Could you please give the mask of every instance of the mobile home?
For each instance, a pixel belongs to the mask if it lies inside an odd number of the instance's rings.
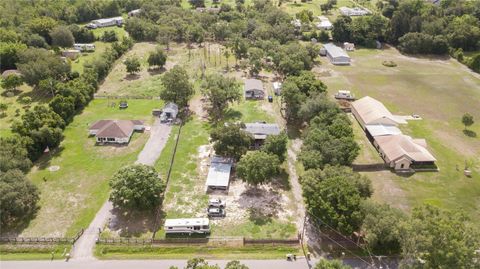
[[[97,28],[113,26],[122,26],[123,24],[123,18],[121,17],[112,17],[114,18],[109,18],[93,20],[90,24],[89,24],[86,26],[93,29]]]
[[[74,45],[74,49],[78,50],[82,52],[87,51],[95,51],[95,45],[93,44],[76,43],[75,43]]]

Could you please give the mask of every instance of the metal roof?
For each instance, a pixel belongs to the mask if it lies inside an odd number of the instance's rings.
[[[379,136],[393,135],[397,135],[401,134],[401,130],[394,126],[390,126],[379,124],[377,125],[366,125],[366,128],[370,134],[374,137]]]
[[[209,219],[207,218],[185,218],[181,219],[166,219],[164,225],[164,226],[169,227],[183,226],[204,225],[209,225]]]
[[[406,124],[406,121],[393,115],[381,102],[371,97],[367,96],[352,103],[351,105],[362,119],[365,124],[367,125],[379,119],[384,118],[389,119],[392,123],[397,124]]]
[[[99,23],[107,23],[113,21],[123,21],[123,18],[119,16],[117,17],[107,18],[97,19],[92,21],[92,22]]]
[[[263,91],[264,90],[262,81],[257,79],[246,79],[244,85],[244,89],[245,91],[252,90],[259,90]]]
[[[259,123],[246,123],[245,126],[246,126],[245,131],[255,136],[259,136],[266,135],[264,136],[271,135],[277,135],[281,132],[280,128],[277,124]]]
[[[100,120],[91,125],[90,130],[98,130],[96,134],[97,137],[111,137],[120,138],[129,137],[133,131],[135,125],[143,125],[143,121],[137,120]]]
[[[214,156],[211,160],[211,164],[209,170],[206,183],[206,186],[213,186],[228,187],[230,178],[230,174],[233,163],[233,159],[219,156]]]
[[[323,46],[326,50],[329,55],[334,58],[339,57],[345,57],[350,58],[348,54],[341,48],[337,46],[332,43],[326,43],[328,44],[324,44]]]

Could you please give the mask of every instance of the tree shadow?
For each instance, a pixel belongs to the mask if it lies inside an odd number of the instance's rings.
[[[131,81],[136,80],[140,78],[140,75],[138,74],[128,74],[125,76],[125,80]]]
[[[281,168],[278,175],[277,176],[273,178],[271,183],[274,188],[278,188],[283,190],[288,191],[292,188],[291,187],[289,179],[289,175],[284,168]]]
[[[51,94],[41,93],[37,90],[33,89],[32,91],[27,92],[23,92],[17,96],[20,98],[26,97],[30,97],[33,103],[34,102],[45,103],[49,101],[51,98]]]
[[[165,67],[160,67],[162,68],[150,68],[147,70],[150,75],[152,76],[161,74],[167,71]]]
[[[249,220],[258,225],[264,225],[270,222],[272,222],[273,218],[277,217],[281,206],[279,202],[282,196],[273,188],[267,188],[264,186],[259,187],[249,187],[240,195],[240,199],[238,200],[240,208],[246,208],[249,215]]]
[[[0,230],[0,236],[3,237],[18,237],[29,225],[32,220],[35,219],[36,215],[40,208],[40,206],[37,206],[31,213],[26,215],[22,216],[22,219],[19,220],[14,224],[7,226],[2,225],[1,229]]]
[[[156,215],[155,210],[147,210],[143,211],[122,209],[118,208],[114,208],[111,212],[112,212],[112,217],[107,227],[112,231],[116,232],[122,237],[138,237],[148,232],[155,233],[155,217]]]
[[[43,170],[49,167],[52,159],[59,156],[64,149],[64,146],[59,146],[59,147],[49,150],[51,151],[47,153],[43,153],[43,154],[36,162],[36,164],[40,170]]]
[[[13,97],[22,93],[22,91],[18,89],[13,89],[15,90],[10,90],[6,91],[6,90],[1,93],[1,96],[5,97]],[[12,96],[8,96],[10,92],[12,94],[14,95]]]
[[[226,121],[231,120],[238,120],[242,118],[243,114],[239,111],[230,108],[225,112],[224,117]]]
[[[465,129],[464,131],[463,129],[463,132],[466,136],[474,138],[477,137],[477,133],[475,131],[471,130],[470,130]]]

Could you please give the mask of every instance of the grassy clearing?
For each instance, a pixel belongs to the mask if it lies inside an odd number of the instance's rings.
[[[148,123],[152,123],[151,110],[160,106],[159,100],[129,100],[129,109],[123,110],[110,107],[107,100],[93,100],[81,115],[76,116],[74,120],[66,129],[64,133],[65,137],[59,148],[49,155],[42,158],[27,176],[39,187],[41,193],[40,206],[41,208],[36,217],[22,233],[22,236],[71,236],[88,225],[109,194],[108,180],[116,170],[125,165],[133,163],[148,138],[148,134],[135,133],[128,146],[95,146],[94,138],[88,137],[88,126],[98,119],[139,119],[144,120]],[[54,165],[59,166],[59,170],[51,173],[47,168]]]
[[[76,71],[82,74],[83,70],[83,67],[86,62],[91,62],[100,55],[108,48],[110,47],[110,43],[99,41],[92,43],[95,44],[95,52],[86,52],[82,53],[80,57],[74,61],[71,62],[72,71]],[[101,38],[104,32],[113,30],[117,35],[118,39],[121,40],[127,34],[124,28],[118,27],[107,27],[103,28],[98,28],[92,30],[94,34],[97,39]]]
[[[469,128],[478,134],[476,138],[469,137],[463,134],[463,127],[460,121],[463,113],[468,112],[478,119],[480,118],[478,106],[480,102],[480,77],[454,60],[406,57],[400,54],[395,49],[377,50],[360,49],[350,54],[353,60],[352,66],[333,66],[322,58],[322,69],[328,71],[322,74],[322,79],[328,86],[331,93],[341,89],[352,90],[359,97],[369,95],[381,101],[395,114],[403,115],[418,114],[424,119],[420,121],[411,121],[401,128],[404,133],[416,138],[425,138],[433,155],[437,158],[438,172],[420,172],[408,177],[402,177],[390,172],[369,172],[365,174],[371,178],[377,192],[374,198],[404,209],[423,203],[428,203],[454,210],[462,207],[476,222],[480,220],[480,154],[480,123]],[[362,149],[356,163],[376,163],[382,160],[364,137],[363,132],[357,128],[356,133]],[[473,175],[470,179],[463,175],[465,160],[473,171]],[[391,68],[382,66],[383,60],[392,60],[399,66]]]
[[[70,252],[71,245],[58,244],[58,245],[53,244],[51,245],[0,245],[0,260],[4,261],[11,260],[48,260],[52,259],[52,251],[53,253],[53,259],[58,260],[64,259],[64,254]]]
[[[185,257],[192,258],[198,257],[208,259],[277,259],[284,258],[286,253],[290,253],[300,255],[301,251],[300,247],[276,247],[268,246],[246,247],[236,247],[238,248],[229,247],[215,248],[202,246],[182,247],[161,247],[137,246],[106,246],[102,245],[96,247],[95,252],[96,257],[100,259],[184,259]]]

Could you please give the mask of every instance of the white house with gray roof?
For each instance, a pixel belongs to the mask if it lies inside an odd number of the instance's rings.
[[[337,65],[350,65],[351,60],[348,54],[341,48],[331,43],[327,43],[329,44],[324,44],[323,47],[325,49],[327,58],[329,59],[332,64]]]
[[[255,148],[259,148],[264,142],[267,137],[271,135],[278,135],[282,132],[280,128],[277,124],[273,124],[257,122],[255,123],[247,123],[246,122],[244,131],[245,131],[253,136],[254,140],[254,144],[252,146]]]

